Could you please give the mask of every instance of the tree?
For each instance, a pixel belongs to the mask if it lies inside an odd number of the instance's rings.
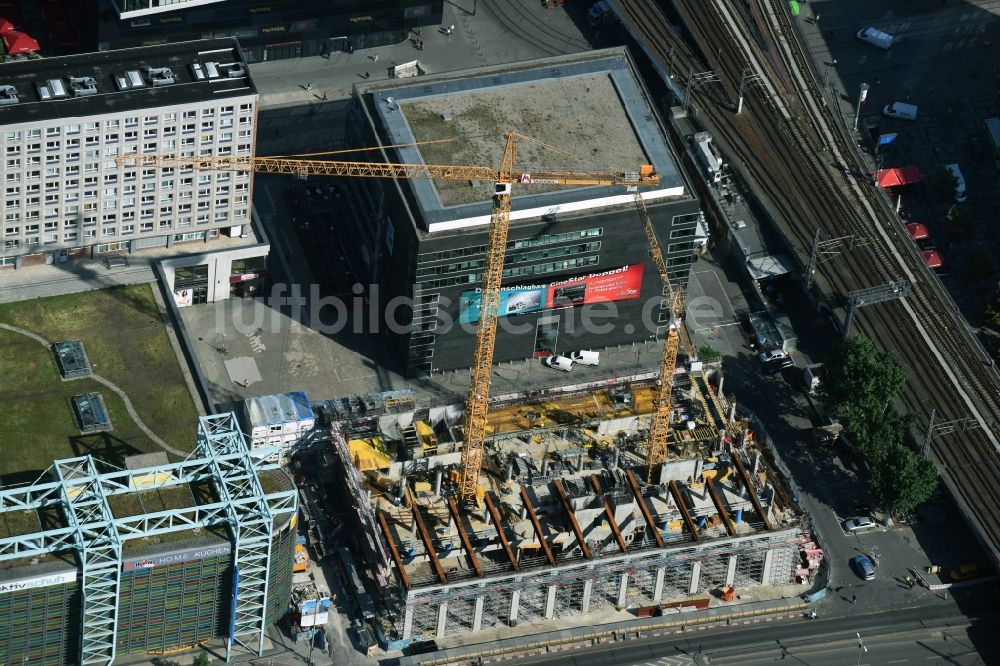
[[[938,484],[937,473],[931,461],[925,457],[916,453],[902,442],[896,442],[888,450],[885,459],[872,467],[872,490],[889,513],[908,513],[928,499],[934,492]]]
[[[192,666],[210,666],[212,660],[206,654],[200,653],[193,658]]]
[[[986,325],[1000,332],[1000,285],[999,283],[991,301],[986,307],[984,311],[984,315],[986,319]]]
[[[931,177],[931,186],[934,193],[938,198],[947,201],[953,199],[957,185],[957,179],[949,169],[943,169]]]
[[[885,412],[885,407],[878,409],[878,405],[886,406],[901,392],[906,380],[905,369],[892,353],[878,350],[868,337],[858,335],[850,337],[836,345],[825,363],[825,377],[818,390],[819,398],[832,412],[839,412],[852,403]]]
[[[703,362],[710,363],[718,360],[722,357],[721,353],[709,345],[704,345],[698,349],[698,356]]]

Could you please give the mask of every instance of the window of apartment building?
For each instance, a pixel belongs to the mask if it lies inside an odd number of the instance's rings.
[[[184,123],[181,128],[182,133],[189,134],[195,132],[196,126],[194,123]]]
[[[41,137],[41,128],[34,128],[36,129],[31,129],[27,131],[26,139],[37,139]]]
[[[100,128],[100,122],[86,122],[83,129],[87,132],[97,132]]]
[[[50,233],[45,233],[43,237],[44,238],[43,243],[46,244],[52,244],[58,242],[58,232],[52,232]]]
[[[232,141],[233,137],[233,133],[230,131],[226,132],[220,132],[219,137],[219,141],[228,142]]]
[[[157,169],[142,169],[142,177],[144,180],[156,177],[157,173]]]
[[[208,211],[210,207],[210,203],[207,201],[200,201],[197,206],[197,210],[200,211]]]
[[[86,239],[95,238],[96,234],[95,230],[84,230],[83,233],[83,238]]]
[[[138,131],[124,131],[124,140],[127,142],[132,142],[137,141],[138,137]]]
[[[79,200],[79,192],[66,192],[64,196],[64,201],[69,202],[74,202]]]
[[[144,207],[146,206],[150,206],[154,204],[155,197],[151,195],[145,195],[141,197],[141,203]]]
[[[115,119],[105,121],[105,130],[116,130],[119,128],[120,124],[119,120]]]
[[[223,208],[228,207],[229,203],[229,198],[217,198],[215,201],[216,208]]]
[[[59,185],[58,180],[60,171],[59,167],[48,167],[45,171],[46,185],[47,189],[58,189]]]
[[[190,203],[186,204],[180,204],[178,207],[178,211],[181,213],[190,213],[192,209],[192,205]]]
[[[135,212],[133,211],[127,211],[122,213],[122,220],[125,221],[130,221],[135,219]]]
[[[228,212],[216,212],[214,215],[214,219],[216,223],[225,222],[228,218]]]
[[[247,217],[247,210],[245,209],[239,209],[234,212],[234,218],[241,219],[246,219]]]
[[[155,152],[158,148],[158,142],[148,142],[143,144],[143,152],[149,153],[150,152]]]
[[[6,162],[6,169],[16,169],[20,168],[21,163],[20,159],[7,159]]]
[[[19,241],[17,240],[5,240],[5,248],[8,249],[13,249],[18,247],[19,245]]]
[[[124,119],[124,127],[134,127],[138,126],[139,122],[138,117],[128,117]]]
[[[46,231],[50,231],[57,230],[58,228],[58,222],[45,222],[44,226],[44,230]]]
[[[251,131],[249,130],[239,130],[237,135],[238,139],[249,139],[251,136]]]
[[[9,156],[19,155],[21,151],[19,145],[12,146],[6,146],[6,155]]]
[[[116,227],[106,227],[102,229],[102,237],[114,237],[116,234]]]
[[[40,205],[40,197],[36,195],[37,196],[32,196],[25,198],[25,205],[30,206],[36,206]]]
[[[134,233],[134,224],[123,224],[121,227],[121,235],[129,235]]]
[[[209,217],[207,213],[202,213],[197,215],[196,222],[197,225],[206,225],[209,221]]]
[[[144,192],[154,192],[156,188],[156,184],[151,182],[147,182],[142,184],[141,191]]]
[[[140,233],[152,232],[154,229],[154,222],[142,222],[139,229]]]
[[[148,128],[143,131],[143,137],[148,139],[149,138],[154,138],[158,136],[158,128]]]
[[[241,112],[245,112],[252,111],[253,107],[253,103],[242,103],[240,106],[240,110]]]
[[[85,138],[84,145],[87,147],[92,147],[100,145],[100,137],[96,136],[87,136]]]
[[[186,227],[191,225],[191,216],[183,216],[177,219],[177,227]]]
[[[117,197],[118,193],[117,187],[107,187],[104,191],[104,197]]]
[[[97,210],[97,202],[90,202],[88,203],[84,203],[83,208],[83,212],[93,212]]]
[[[78,124],[71,124],[66,127],[66,135],[75,135],[81,133],[81,126]]]
[[[72,216],[76,216],[79,212],[79,207],[74,205],[75,206],[65,206],[65,214],[67,217]],[[78,224],[78,219],[73,219],[66,222],[67,226],[68,225],[74,226]]]
[[[75,162],[80,160],[80,151],[74,151],[66,153],[65,158],[65,162]]]
[[[183,191],[178,194],[178,199],[182,201],[190,201],[193,196],[193,192],[189,191]]]
[[[106,200],[102,202],[102,210],[115,210],[118,204],[117,200]]]
[[[239,144],[237,147],[237,154],[241,156],[245,156],[250,154],[250,144]]]
[[[95,163],[88,163],[84,165],[84,173],[90,174],[99,172],[99,165]]]
[[[212,143],[214,137],[210,134],[202,134],[200,137],[200,145],[204,145]]]
[[[22,135],[20,131],[7,131],[4,136],[7,141],[20,141]]]
[[[5,228],[5,236],[16,236],[20,235],[20,227],[14,226]],[[13,221],[17,221],[16,216]],[[9,222],[12,220],[8,219],[7,221]]]
[[[171,139],[167,139],[162,142],[163,146],[163,150],[166,152],[173,152],[176,148],[176,141]]]
[[[47,205],[51,204],[55,204],[59,202],[59,194],[49,194],[45,196],[45,202]]]
[[[232,155],[233,151],[231,146],[220,146],[217,153],[219,156],[223,156]]]
[[[61,127],[47,127],[45,133],[45,137],[57,137],[61,135]]]
[[[118,156],[119,152],[118,147],[112,146],[105,148],[104,157],[113,157]]]
[[[19,199],[9,199],[5,201],[5,208],[15,208],[19,207]],[[7,215],[9,220],[9,215],[17,215],[15,213]]]
[[[29,153],[40,152],[41,144],[39,143],[32,143],[27,145],[27,152]]]
[[[40,191],[40,184],[30,184],[25,187],[25,192],[29,194],[32,193],[36,193]]]
[[[214,125],[214,120],[205,120],[201,122],[201,131],[205,132],[206,131],[214,131],[215,126]]]
[[[158,124],[159,120],[159,116],[145,116],[143,121],[145,125],[153,125]]]
[[[173,194],[169,193],[161,193],[158,200],[162,203],[169,202],[173,202]]]
[[[18,172],[10,172],[5,175],[5,182],[20,182],[21,178],[21,174]]]
[[[51,140],[46,142],[46,151],[50,152],[57,151],[61,150],[61,141],[55,140]]]

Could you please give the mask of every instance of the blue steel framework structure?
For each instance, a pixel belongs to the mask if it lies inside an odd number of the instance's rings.
[[[68,526],[0,539],[0,561],[74,550],[82,567],[82,636],[80,662],[84,664],[111,664],[115,657],[116,634],[123,541],[204,527],[227,526],[233,541],[236,603],[227,652],[228,663],[236,646],[262,654],[271,535],[274,518],[297,511],[296,490],[264,492],[257,473],[279,467],[277,448],[248,449],[234,413],[201,417],[195,453],[184,461],[149,468],[98,473],[91,455],[54,461],[55,481],[0,491],[0,513],[61,507]],[[110,496],[204,481],[213,485],[219,501],[189,507],[115,518],[107,502]],[[146,484],[151,475],[164,479],[153,488]]]

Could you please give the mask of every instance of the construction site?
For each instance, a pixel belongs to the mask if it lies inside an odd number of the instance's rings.
[[[734,417],[736,406],[718,392],[719,377],[695,362],[673,376],[671,429],[666,459],[651,470],[647,459],[650,422],[660,382],[641,374],[609,385],[565,387],[542,396],[502,396],[491,403],[483,464],[475,501],[463,506],[459,492],[464,409],[459,405],[419,409],[405,395],[377,396],[324,409],[340,470],[341,491],[355,504],[359,539],[381,594],[375,629],[390,648],[508,625],[554,621],[615,609],[651,616],[732,603],[766,585],[770,596],[795,595],[816,573],[822,553],[756,446],[752,431]]]

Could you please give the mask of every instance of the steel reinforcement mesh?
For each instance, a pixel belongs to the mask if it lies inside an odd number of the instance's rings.
[[[557,588],[556,599],[556,607],[555,616],[562,617],[578,615],[582,613],[582,607],[584,582],[575,582],[565,585],[561,585]]]
[[[799,560],[798,549],[793,546],[788,547],[776,548],[773,551],[770,575],[770,579],[766,584],[779,585],[787,584],[794,581],[794,576]]]
[[[481,624],[481,628],[485,629],[506,623],[507,615],[509,611],[510,595],[508,592],[498,593],[489,593],[484,595],[484,603]]]
[[[626,593],[628,606],[642,606],[652,603],[656,574],[656,569],[642,569],[629,573],[629,578]]]
[[[43,666],[74,663],[78,660],[78,649],[80,595],[77,582],[8,592],[0,594],[0,664],[15,664],[19,666]]]
[[[666,565],[665,570],[663,594],[662,599],[665,601],[674,600],[688,596],[692,574],[692,564],[688,562],[677,562],[677,563]]]
[[[711,555],[702,560],[699,576],[698,593],[704,593],[709,592],[718,588],[724,587],[728,568],[729,558],[728,554],[724,555]]]
[[[294,556],[295,532],[290,523],[275,536],[272,542],[271,559],[269,568],[268,589],[268,601],[266,613],[267,624],[277,623],[284,616],[289,604],[291,593],[293,573],[292,568]]]
[[[749,587],[761,584],[764,561],[766,555],[766,551],[758,551],[742,552],[738,554],[735,578],[734,583],[734,587]]]
[[[519,624],[538,620],[544,618],[545,607],[547,598],[547,585],[540,588],[528,588],[521,591],[517,620]]]
[[[433,638],[436,633],[438,606],[437,604],[429,603],[427,604],[413,605],[413,620],[411,636],[415,639],[419,637],[425,639]]]
[[[446,627],[446,634],[454,634],[467,631],[472,630],[475,610],[475,597],[471,598],[453,598],[448,601]]]

